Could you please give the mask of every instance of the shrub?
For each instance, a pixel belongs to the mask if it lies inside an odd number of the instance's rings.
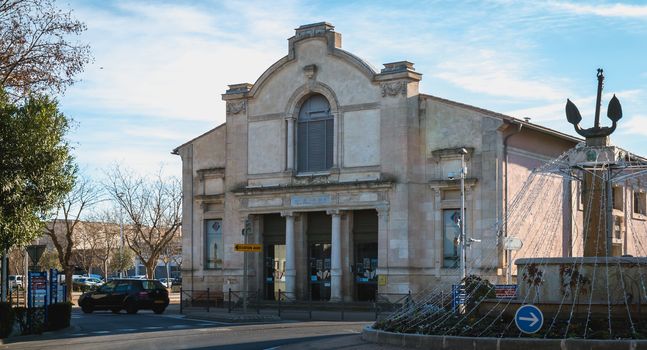
[[[71,315],[72,307],[72,303],[68,302],[61,302],[48,305],[47,310],[48,321],[47,328],[49,330],[56,330],[66,328],[70,326]]]
[[[13,328],[14,320],[15,317],[13,309],[9,303],[4,302],[0,302],[0,338],[4,338],[10,335]]]
[[[21,331],[21,335],[34,334],[41,334],[45,329],[45,308],[33,308],[17,307],[14,308],[15,314],[15,319],[18,323]]]

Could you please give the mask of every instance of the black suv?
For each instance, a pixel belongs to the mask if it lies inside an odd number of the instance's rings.
[[[110,310],[114,313],[118,313],[124,308],[128,314],[135,314],[141,309],[150,309],[157,314],[163,313],[169,303],[168,291],[159,281],[147,279],[114,279],[95,290],[82,294],[78,300],[78,304],[84,313],[90,313],[96,310]]]

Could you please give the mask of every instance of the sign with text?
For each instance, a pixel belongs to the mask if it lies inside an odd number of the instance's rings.
[[[235,244],[234,248],[236,252],[262,252],[262,245],[260,244]]]
[[[29,272],[29,284],[28,299],[29,307],[43,307],[47,305],[47,272]]]
[[[513,299],[516,297],[517,289],[517,285],[515,284],[499,284],[495,285],[495,290],[496,298],[499,299]]]

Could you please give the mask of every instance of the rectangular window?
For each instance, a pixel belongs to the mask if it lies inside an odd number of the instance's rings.
[[[460,264],[460,257],[461,251],[459,243],[459,239],[461,231],[461,216],[460,209],[447,209],[443,211],[443,267],[450,268],[458,268]]]
[[[623,192],[624,188],[622,187],[613,187],[612,192],[612,199],[613,209],[619,210],[623,210],[624,199]]]
[[[217,269],[222,268],[223,257],[224,253],[222,230],[222,220],[218,219],[216,220],[206,220],[205,223],[206,227],[205,232],[205,265],[206,269]]]
[[[633,212],[637,214],[647,215],[646,204],[647,194],[644,192],[640,192],[634,191],[633,194]]]

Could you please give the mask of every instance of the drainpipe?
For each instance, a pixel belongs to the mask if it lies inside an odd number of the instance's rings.
[[[508,139],[513,136],[521,132],[522,126],[521,122],[520,124],[516,124],[517,129],[511,132],[511,133],[504,137],[503,144],[503,157],[505,162],[504,167],[505,176],[504,187],[504,198],[505,212],[503,217],[504,223],[504,233],[506,238],[508,235],[508,190],[509,192],[508,185]],[[507,268],[506,279],[506,284],[510,284],[511,278],[511,254],[509,250],[505,250]]]

